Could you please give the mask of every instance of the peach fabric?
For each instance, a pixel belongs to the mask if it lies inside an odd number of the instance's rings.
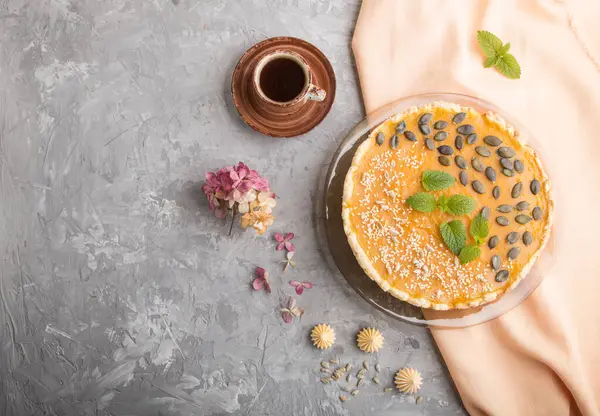
[[[432,329],[433,334],[468,412],[472,415],[600,415],[600,24],[600,1],[512,0],[420,0],[363,0],[352,43],[367,113],[403,96],[429,92],[455,92],[469,94],[492,102],[516,116],[542,144],[544,157],[556,194],[555,263],[538,289],[521,305],[494,321],[469,328],[454,330]],[[523,73],[521,80],[509,80],[493,70],[482,68],[483,59],[476,42],[477,29],[489,30],[513,45],[511,50],[521,63]]]

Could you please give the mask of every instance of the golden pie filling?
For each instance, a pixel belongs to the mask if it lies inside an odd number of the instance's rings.
[[[549,181],[534,150],[520,141],[517,132],[495,113],[480,113],[474,109],[443,102],[436,102],[420,107],[414,107],[392,117],[378,126],[358,148],[345,180],[342,212],[345,230],[350,245],[359,263],[369,277],[394,296],[418,306],[441,310],[473,307],[492,301],[515,286],[527,274],[549,237],[553,210]],[[470,199],[472,210],[468,213],[437,208],[429,213],[418,210],[406,200],[418,193],[427,193],[426,197],[442,205],[451,198]],[[463,263],[463,252],[452,252],[440,229],[450,222],[461,222],[466,232],[465,246],[478,247],[477,254]],[[446,189],[426,191],[423,172],[450,174],[452,182]],[[470,233],[470,227],[476,216],[486,220],[487,232],[483,239]]]

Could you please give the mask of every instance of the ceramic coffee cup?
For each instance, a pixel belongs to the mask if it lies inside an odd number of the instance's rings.
[[[252,93],[256,110],[275,115],[284,115],[296,113],[310,101],[323,101],[326,97],[326,91],[313,84],[313,75],[310,67],[300,55],[292,51],[278,50],[264,56],[257,64],[252,75]]]

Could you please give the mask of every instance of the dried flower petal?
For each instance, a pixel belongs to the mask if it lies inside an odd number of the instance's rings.
[[[284,322],[288,324],[292,322],[293,318],[292,314],[289,312],[282,312],[282,317]]]
[[[295,247],[291,242],[287,242],[287,241],[283,243],[287,251],[292,252],[294,252],[295,251]]]
[[[313,287],[312,283],[307,281],[303,282],[302,283],[302,284],[305,288],[310,289]]]
[[[274,239],[278,242],[283,242],[284,240],[283,235],[279,233],[275,233],[274,235]]]
[[[265,285],[265,280],[262,278],[257,278],[253,281],[252,285],[254,290],[258,290],[256,291],[263,289],[264,283]]]
[[[294,233],[290,232],[291,233],[287,233],[284,238],[285,241],[289,241],[295,237]]]
[[[260,278],[267,279],[268,277],[268,273],[265,269],[261,267],[257,267],[255,270],[256,275]]]

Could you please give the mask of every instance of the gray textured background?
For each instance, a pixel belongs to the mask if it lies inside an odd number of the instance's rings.
[[[358,1],[89,0],[1,0],[0,7],[0,251],[2,258],[0,273],[0,415],[392,415],[401,414],[452,415],[464,413],[427,331],[394,321],[373,309],[328,269],[319,247],[313,210],[318,180],[342,136],[364,116],[349,44],[359,5]],[[243,124],[234,110],[229,92],[230,75],[239,56],[254,43],[277,34],[304,38],[321,48],[333,63],[338,82],[337,98],[329,117],[311,133],[299,139],[275,140],[258,135]],[[282,274],[271,234],[257,239],[254,232],[237,230],[231,239],[222,223],[211,216],[197,188],[205,172],[242,159],[269,179],[279,197],[274,230],[296,232],[298,269]],[[355,332],[363,325],[373,325],[385,332],[386,348],[370,361],[382,364],[382,384],[390,386],[392,373],[406,364],[422,371],[425,381],[420,405],[414,397],[381,393],[383,386],[368,386],[344,405],[338,399],[339,390],[317,382],[319,361],[337,356],[358,365],[365,357],[354,345]],[[286,282],[291,278],[312,281],[316,286],[297,299],[307,315],[290,326],[283,323],[278,312],[280,299],[294,291]],[[308,336],[311,325],[328,321],[338,331],[335,351],[322,354],[310,346]],[[257,264],[270,269],[274,292],[270,295],[250,291],[251,273]]]

